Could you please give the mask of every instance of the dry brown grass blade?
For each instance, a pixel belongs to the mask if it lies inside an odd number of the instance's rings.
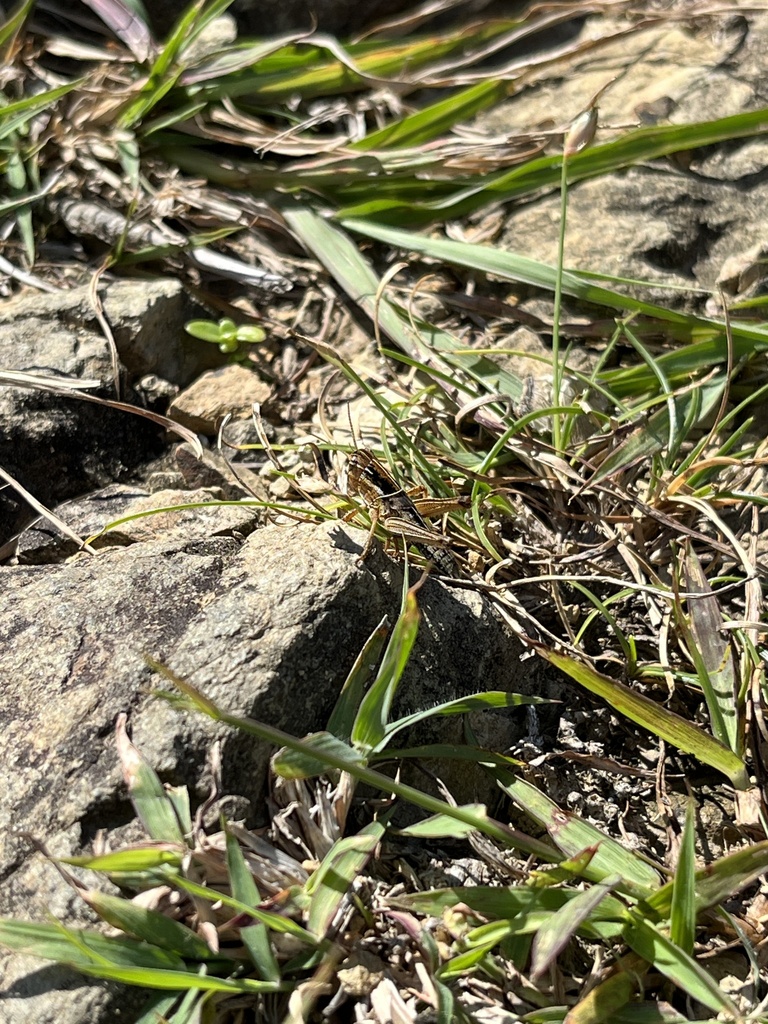
[[[84,550],[91,554],[96,554],[96,551],[68,526],[62,519],[40,502],[18,481],[0,466],[0,478],[15,491],[33,509],[42,517],[47,520],[66,537],[75,542],[79,549]],[[15,543],[15,537],[0,549],[0,557],[6,557]]]

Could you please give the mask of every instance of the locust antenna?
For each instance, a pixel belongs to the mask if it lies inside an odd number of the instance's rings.
[[[353,451],[361,448],[359,436],[356,433],[353,423],[351,413],[351,403],[347,401],[347,412]]]

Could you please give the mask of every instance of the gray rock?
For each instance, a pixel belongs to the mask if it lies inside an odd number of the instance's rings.
[[[215,437],[222,420],[229,414],[240,419],[250,418],[253,404],[265,402],[271,394],[272,388],[259,378],[255,372],[237,363],[203,374],[173,400],[168,411],[170,418],[199,434]]]
[[[705,299],[685,288],[716,289],[719,276],[733,277],[725,263],[733,253],[747,253],[765,241],[763,227],[768,216],[768,187],[765,182],[766,140],[760,137],[674,156],[569,185],[564,266],[662,285],[655,294],[644,284],[640,291],[644,298],[702,313]],[[558,128],[565,127],[609,80],[605,68],[613,60],[625,68],[600,99],[600,126],[594,143],[606,143],[643,118],[649,107],[663,111],[661,122],[693,123],[760,108],[764,78],[763,55],[768,34],[768,16],[757,11],[748,20],[736,17],[719,23],[717,32],[692,34],[684,25],[665,23],[650,25],[632,38],[639,59],[626,63],[626,40],[621,38],[601,50],[600,59],[576,78],[560,83],[548,80],[477,118],[479,126],[504,136],[550,123],[555,110]],[[557,262],[560,196],[554,193],[508,210],[499,246],[553,264]],[[606,35],[620,24],[603,15],[586,21],[581,38],[592,38],[595,31]],[[738,75],[731,74],[730,61],[739,52]],[[669,284],[683,286],[676,292]]]
[[[62,520],[80,537],[87,538],[101,531],[105,524],[126,514],[137,499],[148,496],[149,492],[141,486],[114,484],[86,496],[63,503],[55,508],[56,515]],[[18,541],[16,557],[20,564],[50,564],[75,555],[80,548],[75,541],[65,536],[45,519],[41,519],[23,532]],[[94,541],[94,546],[103,546],[126,543],[116,531],[105,535],[101,543]]]
[[[222,735],[224,792],[245,799],[251,821],[264,821],[264,788],[269,749],[249,737],[219,729],[206,718],[180,713],[146,694],[151,678],[143,656],[152,654],[232,712],[255,717],[299,736],[324,726],[345,677],[365,640],[386,613],[394,621],[400,604],[401,568],[379,552],[362,568],[357,562],[365,534],[344,524],[265,526],[241,542],[238,538],[254,510],[238,509],[216,537],[214,520],[194,534],[160,522],[153,539],[54,566],[0,567],[0,582],[6,599],[0,607],[0,677],[7,681],[0,694],[0,755],[8,784],[0,795],[0,914],[39,919],[49,905],[66,920],[84,918],[64,884],[14,830],[20,824],[60,856],[80,851],[100,828],[122,827],[134,817],[122,787],[112,735],[116,714],[130,711],[134,742],[167,782],[188,785],[197,799],[205,793],[206,758],[214,738]],[[423,617],[416,648],[402,685],[399,706],[403,713],[486,688],[546,693],[538,664],[521,663],[519,645],[506,634],[482,598],[429,580],[418,594]],[[116,1020],[103,988],[86,986],[55,998],[57,1024]],[[31,1016],[16,1015],[14,1021],[41,1019],[51,975],[36,968],[26,975],[14,957],[5,975]],[[526,733],[525,709],[475,720],[495,749],[504,749]],[[493,787],[463,766],[443,778],[459,801],[493,797]],[[408,742],[460,742],[462,721],[448,717],[408,738]]]
[[[0,465],[47,507],[117,480],[157,452],[161,443],[156,426],[136,416],[69,397],[13,387],[0,387]],[[0,368],[101,380],[103,397],[114,398],[112,353],[93,312],[87,287],[48,295],[24,295],[4,305],[0,319]],[[112,328],[120,362],[131,375],[156,374],[183,384],[203,369],[222,362],[217,348],[186,336],[182,326],[194,309],[178,281],[122,281],[108,285],[102,292],[103,311]],[[25,503],[6,487],[0,498],[0,542],[10,538],[31,515]]]

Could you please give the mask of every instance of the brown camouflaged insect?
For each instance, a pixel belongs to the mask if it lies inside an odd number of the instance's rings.
[[[406,544],[412,544],[444,574],[453,577],[456,573],[456,564],[452,556],[443,548],[451,543],[447,537],[431,528],[423,517],[453,511],[463,506],[462,499],[451,498],[443,499],[413,497],[399,485],[369,449],[357,448],[350,455],[347,473],[347,491],[350,497],[359,497],[367,508],[371,517],[371,528],[360,558],[364,561],[372,548],[376,526],[379,522],[388,533],[401,537]],[[352,518],[354,511],[344,518]]]

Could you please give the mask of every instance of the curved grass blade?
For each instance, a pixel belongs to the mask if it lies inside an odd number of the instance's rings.
[[[622,934],[628,945],[637,953],[689,995],[717,1013],[724,1013],[734,1020],[739,1020],[740,1016],[735,1006],[714,977],[695,960],[672,942],[670,938],[652,924],[636,910],[630,910]]]
[[[410,358],[434,360],[437,356],[451,367],[458,367],[486,390],[508,396],[518,402],[523,393],[523,383],[518,376],[502,369],[486,356],[465,352],[465,347],[448,333],[424,322],[412,321],[407,313],[383,295],[377,304],[376,297],[379,292],[380,279],[346,233],[307,207],[294,207],[281,210],[292,229],[354,302],[358,304],[372,320],[378,319],[383,330]],[[408,239],[426,241],[421,236],[404,232]],[[406,239],[404,246],[418,249],[418,244],[410,247]]]
[[[405,593],[405,599],[387,647],[376,679],[362,700],[352,729],[351,740],[356,748],[368,753],[377,748],[388,733],[388,723],[391,706],[415,641],[421,616],[413,589]]]
[[[147,872],[170,865],[176,867],[180,866],[183,857],[188,848],[175,844],[164,845],[156,842],[150,845],[113,851],[99,856],[79,856],[56,859],[62,863],[112,874]]]
[[[34,0],[23,0],[18,5],[14,13],[10,15],[0,27],[0,63],[11,64],[11,57],[24,27],[27,18],[31,12],[34,5]]]
[[[228,979],[182,970],[153,970],[148,968],[106,967],[94,965],[77,965],[78,970],[91,976],[144,988],[184,991],[190,989],[198,989],[206,991],[232,994],[247,993],[270,993],[291,991],[295,987],[293,983],[278,983],[249,979]]]
[[[157,775],[128,737],[125,725],[125,715],[120,715],[116,729],[116,743],[123,773],[129,796],[146,831],[152,839],[177,844],[182,848],[186,847],[186,838],[173,803]]]
[[[372,822],[355,835],[336,842],[306,885],[305,890],[310,899],[308,925],[309,931],[320,938],[324,937],[345,897],[385,834],[385,826],[380,822]]]
[[[717,905],[754,882],[761,875],[768,871],[768,841],[763,841],[736,851],[709,864],[695,873],[695,897],[697,914]],[[671,917],[674,886],[670,881],[645,900],[649,907],[665,919]]]
[[[15,952],[69,964],[78,969],[91,965],[101,964],[115,967],[148,968],[160,970],[185,970],[184,962],[179,955],[139,940],[126,937],[112,938],[91,930],[66,928],[58,923],[50,924],[26,922],[10,919],[0,919],[0,943]]]
[[[618,888],[640,898],[647,898],[659,887],[660,873],[649,863],[589,823],[563,810],[531,784],[500,771],[491,770],[504,791],[529,815],[547,829],[553,842],[567,857],[577,858],[585,851],[595,852],[583,866],[583,877],[601,883],[618,876],[621,880]]]
[[[743,726],[740,709],[736,701],[736,669],[732,649],[722,630],[724,618],[719,602],[708,581],[694,549],[688,543],[684,556],[685,590],[697,596],[688,598],[689,628],[681,608],[678,617],[678,627],[683,631],[707,705],[711,725],[714,735],[734,752],[743,749]]]
[[[397,834],[404,836],[432,839],[449,837],[458,839],[470,835],[474,830],[471,825],[464,823],[457,823],[454,818],[443,815],[434,815],[405,828],[397,830]],[[484,810],[484,806],[480,804],[462,805],[471,812],[481,814]]]
[[[187,959],[204,961],[221,959],[193,930],[161,913],[134,903],[130,900],[94,890],[87,890],[82,895],[83,899],[105,921],[129,935]]]
[[[604,899],[609,896],[620,880],[607,879],[603,882],[592,886],[574,895],[572,899],[547,919],[536,932],[532,943],[531,960],[531,972],[534,979],[540,978],[550,967],[578,931],[597,909]]]
[[[245,946],[260,977],[266,981],[278,982],[282,976],[271,945],[268,929],[265,923],[257,920],[252,924],[239,929],[239,936]],[[229,829],[225,828],[227,868],[233,896],[241,902],[256,907],[261,901],[257,887],[236,837]]]
[[[463,217],[489,204],[508,200],[559,185],[563,158],[557,155],[540,157],[500,175],[468,178],[461,188],[449,182],[439,198],[429,201],[404,201],[397,198],[369,199],[341,209],[338,214],[340,219],[365,218],[393,224],[425,225],[434,220],[451,220]],[[571,183],[623,169],[636,163],[699,147],[762,134],[768,129],[768,108],[694,124],[653,126],[632,131],[611,142],[590,147],[568,159],[568,179]]]
[[[340,212],[336,217],[347,230],[408,250],[412,250],[443,261],[554,292],[556,285],[557,267],[488,245],[427,236],[416,232],[349,217]],[[563,270],[562,292],[583,301],[623,311],[633,311],[646,315],[683,330],[685,341],[705,337],[698,357],[702,365],[708,366],[715,362],[725,362],[727,357],[724,322],[682,313],[596,285],[587,276],[575,271]],[[734,359],[753,353],[755,346],[768,347],[768,329],[732,321],[731,325],[734,344]],[[673,377],[666,356],[658,357],[668,376]],[[630,371],[614,371],[605,378],[613,385],[618,374]],[[656,377],[643,367],[652,384]],[[630,393],[637,393],[634,384]]]
[[[327,731],[348,743],[362,698],[375,674],[382,654],[388,633],[388,617],[384,616],[359,653],[351,669],[327,724]]]
[[[490,691],[459,698],[419,711],[390,723],[385,729],[385,737],[388,743],[395,734],[430,717],[467,714],[479,711],[524,706],[533,706],[554,703],[551,699],[500,691]]]
[[[551,847],[506,828],[490,817],[464,811],[417,789],[360,764],[357,756],[342,755],[334,750],[315,752],[327,767],[346,772],[359,781],[385,793],[391,793],[431,813],[444,813],[454,816],[457,821],[467,821],[479,831],[502,843],[505,847],[514,846],[548,861],[561,859]],[[307,747],[305,741],[295,738],[281,730],[253,719],[237,716],[225,711],[189,683],[158,662],[148,658],[148,663],[152,669],[171,681],[184,694],[184,701],[172,697],[173,704],[181,709],[199,711],[209,716],[215,721],[229,725],[276,747],[285,747],[305,754]],[[182,885],[182,880],[175,880],[174,884]]]
[[[538,646],[539,654],[586,689],[604,699],[614,710],[673,745],[726,775],[737,789],[746,790],[749,785],[748,773],[742,759],[706,732],[643,695],[636,693],[623,683],[603,675],[590,666],[577,661],[569,656]]]
[[[362,753],[327,731],[307,735],[302,742],[304,748],[301,752],[283,747],[271,759],[272,772],[285,779],[305,779],[319,776],[327,770],[327,760],[328,754],[364,765],[368,762]]]
[[[449,129],[458,122],[468,120],[482,110],[504,99],[514,89],[514,83],[505,79],[492,79],[471,86],[376,131],[368,133],[364,138],[352,144],[349,149],[360,151],[369,151],[379,149],[422,145]]]

